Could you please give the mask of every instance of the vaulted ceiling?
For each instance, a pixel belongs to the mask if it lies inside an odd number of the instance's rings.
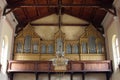
[[[23,29],[26,25],[26,24],[30,23],[30,22],[35,20],[55,13],[55,14],[59,15],[59,11],[61,11],[61,15],[64,14],[68,14],[79,18],[87,21],[90,23],[91,23],[95,26],[97,30],[101,30],[99,29],[104,27],[101,26],[101,23],[103,20],[107,12],[109,12],[113,15],[116,15],[115,9],[112,4],[114,0],[6,0],[8,4],[6,6],[4,10],[4,13],[2,14],[6,15],[10,13],[10,12],[14,12],[13,13],[15,16],[18,22],[17,29],[16,27],[16,32],[18,32]],[[87,24],[77,24],[83,26]],[[104,30],[100,31],[103,32],[103,31]],[[46,25],[48,25],[47,23]],[[71,24],[72,26],[72,23]]]

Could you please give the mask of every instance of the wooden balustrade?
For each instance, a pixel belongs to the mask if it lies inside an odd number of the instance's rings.
[[[79,73],[81,74],[82,72],[82,80],[85,80],[85,74],[88,73],[105,73],[106,75],[106,80],[110,80],[110,76],[112,71],[111,61],[107,60],[103,61],[69,61],[67,66],[66,67],[67,70],[63,72],[65,73],[67,73],[71,74],[71,76],[70,80],[73,80],[73,73]],[[8,66],[8,73],[10,74],[9,78],[10,76],[10,80],[14,80],[13,78],[14,73],[20,73],[18,72],[22,73],[20,72],[24,73],[28,73],[30,72],[35,73],[36,77],[35,80],[39,80],[38,77],[39,73],[44,73],[42,72],[49,74],[49,76],[48,74],[49,80],[51,80],[51,75],[52,73],[56,73],[55,68],[54,70],[54,66],[53,66],[51,61],[9,61]],[[58,71],[59,73],[63,71]]]
[[[51,61],[9,61],[8,66],[8,72],[55,72],[54,70],[54,66],[53,66]],[[108,60],[106,61],[69,61],[68,65],[67,66],[67,70],[64,72],[110,72],[112,71],[111,62],[112,61],[108,61]]]

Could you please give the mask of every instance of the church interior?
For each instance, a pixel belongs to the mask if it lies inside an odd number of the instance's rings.
[[[0,0],[0,80],[119,80],[120,78],[120,33],[119,29],[120,25],[120,0]]]

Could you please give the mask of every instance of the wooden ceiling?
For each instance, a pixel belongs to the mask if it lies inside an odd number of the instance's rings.
[[[13,13],[15,16],[18,22],[17,29],[16,27],[16,32],[18,32],[23,29],[26,25],[26,24],[30,23],[30,22],[35,20],[49,15],[54,13],[59,15],[59,11],[61,6],[61,14],[68,14],[79,18],[87,21],[93,24],[96,28],[96,29],[100,30],[101,27],[102,29],[101,23],[103,20],[107,12],[109,12],[114,15],[116,15],[115,9],[112,4],[114,0],[6,0],[8,4],[7,5],[4,10],[4,12],[3,14],[5,15],[11,12],[13,12]],[[76,24],[79,25],[83,25],[83,26],[86,24]],[[61,2],[61,3],[58,2],[62,1]],[[103,32],[103,31],[104,30],[100,31]],[[50,24],[45,24],[48,25]]]

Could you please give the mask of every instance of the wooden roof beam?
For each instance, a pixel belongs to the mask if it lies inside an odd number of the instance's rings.
[[[115,16],[117,16],[116,8],[113,6],[112,9],[105,8],[106,11]]]
[[[12,5],[8,5],[7,4],[8,8],[13,8],[26,7],[58,7],[58,5],[56,4],[14,4]],[[112,5],[104,5],[104,6],[101,4],[61,4],[61,7],[94,7],[107,8],[112,8]]]
[[[69,24],[61,23],[61,26],[89,26],[90,24],[89,23],[81,24],[83,23],[79,24]],[[53,23],[49,24],[42,24],[34,23],[30,23],[30,25],[35,26],[58,26],[58,24],[53,24],[55,23],[51,24]]]

